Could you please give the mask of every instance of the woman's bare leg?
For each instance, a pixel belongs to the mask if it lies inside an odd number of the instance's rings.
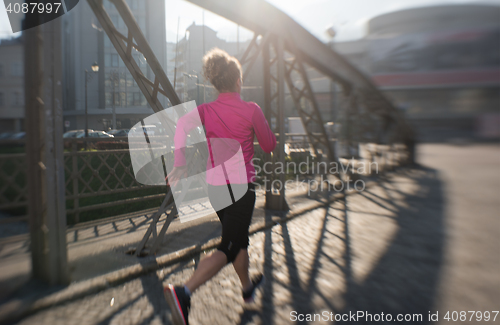
[[[239,277],[242,284],[243,290],[246,290],[250,288],[252,284],[250,279],[248,270],[249,268],[249,259],[248,250],[246,249],[241,249],[233,263],[233,266],[235,270]]]
[[[197,268],[191,278],[184,284],[189,290],[192,293],[200,286],[210,279],[220,271],[227,263],[227,258],[225,254],[221,251],[217,250],[209,256],[201,260]]]

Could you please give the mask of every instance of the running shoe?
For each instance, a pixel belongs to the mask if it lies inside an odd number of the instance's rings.
[[[264,278],[263,274],[258,275],[252,279],[252,286],[249,290],[245,291],[243,291],[243,298],[245,303],[253,303],[254,301],[256,289],[258,289],[264,282]]]
[[[175,325],[188,325],[188,315],[190,308],[190,297],[186,293],[183,286],[177,286],[175,287],[170,284],[164,288],[164,292],[165,298],[170,307],[172,314],[173,321]]]

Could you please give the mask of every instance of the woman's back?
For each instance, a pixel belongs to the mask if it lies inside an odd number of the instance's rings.
[[[229,153],[233,156],[236,154],[239,148],[235,148],[235,142],[218,140],[213,139],[231,139],[237,141],[237,144],[241,149],[246,170],[246,176],[245,180],[235,177],[233,182],[254,182],[255,170],[252,163],[252,159],[254,154],[254,135],[256,135],[259,142],[264,151],[269,152],[275,147],[276,141],[275,136],[270,130],[266,120],[259,106],[252,102],[246,102],[241,99],[238,93],[230,92],[232,93],[220,93],[216,101],[200,105],[198,109],[202,124],[205,126],[206,135],[210,150],[211,156],[206,167],[212,168],[220,164],[217,160],[224,162],[232,157],[227,157]],[[239,159],[233,159],[234,162]]]

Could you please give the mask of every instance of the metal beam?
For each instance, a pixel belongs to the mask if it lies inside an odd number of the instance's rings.
[[[275,45],[277,64],[277,121],[278,133],[277,160],[283,168],[285,165],[285,128],[284,124],[285,118],[285,77],[284,44],[284,40],[280,38],[276,40]],[[288,207],[285,200],[285,186],[286,176],[284,170],[278,176],[280,187],[278,190],[279,194],[277,209],[281,211],[288,210]]]
[[[166,95],[172,105],[179,105],[175,107],[178,115],[181,116],[186,113],[180,104],[180,100],[146,39],[142,33],[130,9],[124,0],[111,0],[115,6],[126,25],[128,30],[128,36],[126,37],[117,30],[102,4],[102,0],[87,0],[90,6],[110,40],[136,82],[149,104],[155,112],[162,112],[164,108],[158,98],[158,92]],[[135,255],[142,255],[147,243],[150,238],[152,233],[156,233],[156,226],[162,214],[167,212],[166,206],[170,199],[170,188],[159,210],[154,214],[149,228],[139,245],[135,250]],[[149,80],[142,72],[132,55],[132,47],[145,57],[147,63],[153,73],[153,81]],[[157,237],[153,236],[153,251],[150,253],[155,253],[161,242],[170,222],[167,222],[162,229],[161,235]],[[177,216],[177,210],[173,201],[173,207],[167,216],[167,220],[171,220]],[[167,117],[163,114],[156,115],[164,125],[170,125]]]
[[[158,62],[148,43],[137,24],[126,2],[122,0],[113,0],[113,1],[128,29],[128,37],[126,37],[117,30],[102,4],[102,0],[87,0],[90,6],[108,37],[123,61],[148,102],[155,112],[161,112],[164,108],[154,95],[155,93],[155,85],[154,81],[150,81],[143,73],[131,54],[132,47],[139,51],[145,58],[147,63],[153,71],[155,77],[157,77],[162,87],[161,92],[166,94],[172,105],[180,104],[180,100]]]
[[[219,15],[259,34],[263,35],[270,32],[289,43],[295,44],[297,48],[295,54],[301,57],[303,61],[342,85],[344,89],[354,88],[367,93],[378,101],[378,107],[382,107],[400,123],[404,124],[409,128],[408,124],[401,114],[364,74],[359,71],[345,59],[315,37],[287,15],[266,1],[262,0],[187,0],[190,2]],[[404,136],[410,136],[411,132],[405,132]],[[367,106],[373,106],[369,102]]]
[[[264,73],[263,72],[264,94],[265,99],[264,114],[273,132],[278,135],[278,145],[272,154],[265,154],[266,162],[271,162],[271,170],[276,170],[276,164],[279,163],[285,167],[285,162],[284,141],[285,143],[284,116],[284,81],[285,70],[284,55],[284,47],[283,40],[278,39],[270,33],[267,33],[265,39],[262,43],[260,48],[262,52]],[[266,208],[274,210],[285,211],[289,209],[285,198],[285,173],[278,174],[272,173],[266,176]]]
[[[286,81],[316,154],[322,153],[331,161],[339,161],[329,140],[305,68],[305,64],[311,66],[341,85],[347,93],[355,89],[367,99],[364,104],[372,112],[385,115],[402,126],[406,123],[399,112],[377,89],[374,84],[346,60],[312,35],[284,13],[263,0],[187,0],[253,31],[254,37],[242,58],[241,62],[246,69],[242,78],[246,77],[262,51],[264,62],[265,115],[271,125],[275,124],[273,131],[279,134],[279,144],[276,155],[265,155],[269,161],[284,163],[284,89]],[[123,35],[116,29],[102,4],[102,0],[87,0],[115,48],[137,83],[149,103],[156,113],[164,109],[157,98],[158,93],[166,95],[173,106],[179,104],[180,100],[136,22],[125,0],[110,0],[115,6],[128,29],[128,36]],[[172,217],[169,216],[159,235],[155,238],[157,221],[166,205],[166,198],[141,244],[136,254],[140,253],[151,233],[155,237],[153,247],[157,249]],[[143,54],[154,76],[153,80],[146,78],[132,56],[132,47]],[[295,86],[291,75],[292,71],[297,71],[304,85],[301,90]],[[272,204],[273,208],[284,209],[284,185],[280,191],[278,204]],[[296,57],[292,65],[285,63],[285,49]],[[301,106],[302,99],[308,100],[311,111]],[[258,35],[265,35],[258,45]],[[185,113],[179,107],[178,113],[181,117]],[[171,213],[178,213],[174,203]],[[268,194],[274,192],[268,183]],[[403,134],[411,134],[405,131],[401,128]],[[284,179],[284,175],[279,175],[280,180]],[[269,175],[272,180],[277,175]]]
[[[26,146],[28,197],[28,210],[30,229],[32,264],[32,273],[34,278],[43,282],[54,285],[59,284],[68,284],[70,279],[67,261],[66,228],[66,210],[62,132],[62,89],[61,26],[61,20],[56,19],[36,27],[26,30],[25,49],[25,69],[26,123],[27,137]],[[41,22],[41,14],[27,15],[27,22],[37,25]]]
[[[248,51],[252,49],[253,47],[254,51],[254,54],[249,58],[247,63],[246,56],[247,52],[246,51],[243,57],[244,60],[243,63],[240,62],[241,65],[245,64],[242,79],[243,83],[244,82],[250,73],[252,68],[264,46],[269,42],[270,34],[271,33],[266,33],[259,44],[253,41],[256,40],[256,36],[252,41],[252,42],[247,50]]]
[[[166,74],[160,64],[146,39],[140,29],[127,3],[123,0],[111,0],[120,14],[128,29],[129,34],[135,41],[138,47],[146,59],[147,63],[150,67],[155,77],[166,93],[170,101],[173,106],[180,104],[180,100],[167,77]]]

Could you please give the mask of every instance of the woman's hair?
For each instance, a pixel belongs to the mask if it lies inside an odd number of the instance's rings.
[[[242,78],[242,72],[240,63],[236,58],[231,56],[226,52],[217,48],[215,48],[206,53],[202,60],[203,64],[203,71],[204,75],[214,86],[219,92],[234,91],[237,80]]]

